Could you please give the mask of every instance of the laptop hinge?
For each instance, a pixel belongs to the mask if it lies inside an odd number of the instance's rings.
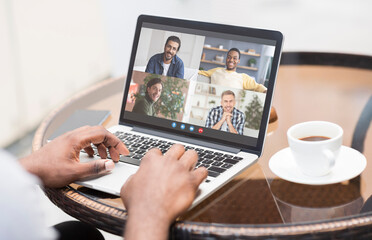
[[[188,137],[189,136],[181,136],[173,134],[162,132],[158,130],[157,131],[145,128],[137,127],[133,127],[133,131],[139,132],[159,137],[163,137],[164,138],[187,143],[195,145],[199,145],[203,147],[211,148],[216,149],[222,151],[229,152],[235,154],[239,153],[242,149],[231,147],[225,146],[221,144],[216,143],[212,143]]]

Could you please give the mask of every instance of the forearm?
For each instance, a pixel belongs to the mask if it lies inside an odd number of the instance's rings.
[[[212,129],[219,130],[224,122],[226,120],[221,119],[220,121],[215,124],[212,128]]]
[[[238,132],[237,131],[231,123],[228,123],[229,130],[232,134],[233,133],[237,134]]]
[[[158,240],[163,240],[168,239],[169,227],[171,223],[166,219],[158,215],[163,215],[158,211],[153,214],[145,212],[141,210],[139,211],[132,211],[128,214],[128,218],[125,229],[124,234],[124,239],[129,240],[145,239]]]
[[[243,89],[246,90],[252,90],[258,92],[266,92],[267,90],[267,89],[264,85],[260,84],[257,83],[254,79],[249,76],[245,74],[243,74]]]
[[[214,69],[206,70],[199,70],[198,74],[203,75],[207,77],[211,77],[211,75],[219,68],[212,68]]]
[[[257,88],[256,89],[257,92],[266,93],[267,92],[267,88],[263,85],[262,84],[258,84]]]

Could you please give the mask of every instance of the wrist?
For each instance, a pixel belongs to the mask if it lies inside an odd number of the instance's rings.
[[[19,159],[19,162],[25,170],[32,174],[37,175],[38,175],[34,165],[33,163],[34,161],[30,154],[29,156]]]
[[[154,207],[149,207],[149,209],[144,208],[136,210],[134,209],[128,210],[128,217],[125,230],[125,239],[168,239],[169,227],[172,222],[171,218],[166,216],[166,211],[159,210]]]
[[[43,175],[40,166],[38,166],[36,158],[37,158],[37,154],[36,153],[32,153],[32,154],[26,157],[19,159],[19,162],[26,171],[40,178],[40,180],[44,183]]]

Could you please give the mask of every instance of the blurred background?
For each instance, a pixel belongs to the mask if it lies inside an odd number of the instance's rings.
[[[60,105],[69,97],[94,83],[109,77],[123,76],[127,70],[136,20],[140,14],[146,14],[263,28],[279,30],[285,34],[284,51],[314,51],[335,52],[372,55],[372,16],[370,12],[372,5],[371,1],[356,0],[352,1],[344,0],[313,1],[309,0],[234,0],[230,1],[214,0],[159,0],[155,1],[145,0],[130,1],[108,0],[68,0],[62,1],[48,0],[0,0],[0,46],[1,112],[3,116],[0,120],[1,131],[0,138],[0,146],[11,150],[17,155],[21,154],[10,147],[21,140],[26,141],[25,146],[30,144],[25,139],[28,133],[33,132],[43,118],[54,108]]]
[[[127,1],[111,0],[67,0],[63,1],[49,0],[0,0],[0,75],[1,113],[0,124],[1,128],[0,147],[7,149],[19,157],[29,153],[34,132],[44,117],[71,96],[93,84],[109,77],[118,77],[126,74],[137,17],[141,14],[156,15],[245,26],[280,30],[285,36],[284,51],[300,51],[333,52],[372,55],[372,13],[372,1],[356,0],[327,0],[323,1],[301,0],[161,0],[154,1],[146,0]]]

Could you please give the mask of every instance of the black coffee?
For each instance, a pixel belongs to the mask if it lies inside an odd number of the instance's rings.
[[[329,137],[321,136],[308,136],[310,137],[299,138],[299,140],[308,141],[321,141],[330,139]]]

